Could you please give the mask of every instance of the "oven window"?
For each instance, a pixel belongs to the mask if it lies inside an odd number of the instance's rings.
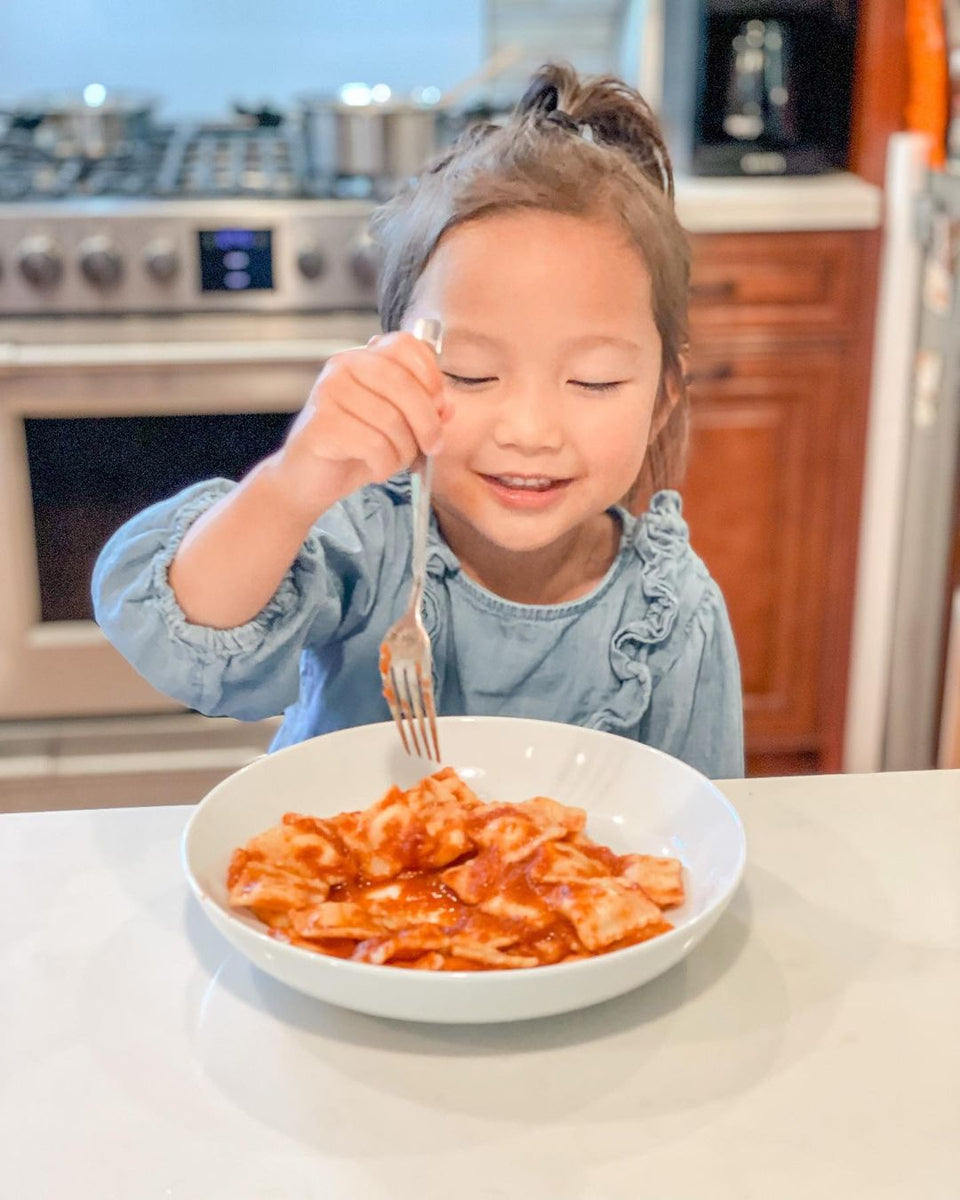
[[[96,557],[109,536],[126,520],[145,507],[196,481],[216,476],[237,479],[280,445],[294,413],[248,413],[94,418],[27,418],[25,428],[31,486],[42,622],[93,619],[89,586]]]

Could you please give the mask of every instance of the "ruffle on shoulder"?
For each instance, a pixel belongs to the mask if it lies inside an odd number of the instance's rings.
[[[412,499],[411,477],[409,471],[404,471],[388,479],[377,486],[385,492],[397,503],[410,503]]]
[[[674,628],[680,609],[680,581],[690,553],[688,527],[682,516],[682,500],[677,492],[665,490],[652,496],[648,512],[636,520],[632,533],[633,550],[640,561],[640,588],[644,605],[637,618],[620,626],[612,637],[609,650],[612,671],[621,686],[608,703],[587,721],[587,726],[636,738],[640,722],[650,702],[653,682],[648,660],[650,648],[667,640]]]

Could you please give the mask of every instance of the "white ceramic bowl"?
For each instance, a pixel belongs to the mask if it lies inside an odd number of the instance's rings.
[[[216,786],[197,807],[183,835],[182,854],[187,877],[206,914],[231,943],[262,970],[302,992],[359,1012],[400,1019],[453,1023],[496,1022],[543,1016],[581,1008],[617,996],[661,974],[686,956],[720,917],[741,878],[745,861],[745,836],[735,809],[709,780],[687,765],[663,753],[621,737],[556,723],[510,718],[441,718],[440,741],[446,764],[454,766],[482,799],[519,802],[539,793],[588,810],[587,834],[621,853],[630,851],[679,857],[685,866],[686,903],[668,914],[675,929],[639,945],[583,961],[531,969],[436,973],[352,962],[293,947],[272,939],[256,919],[229,909],[225,882],[230,852],[292,811],[321,816],[368,807],[395,782],[407,788],[431,770],[431,765],[405,756],[393,724],[366,726],[319,737],[255,761]]]

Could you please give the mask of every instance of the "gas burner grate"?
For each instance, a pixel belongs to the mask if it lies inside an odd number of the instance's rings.
[[[152,194],[153,184],[166,140],[162,135],[155,140],[135,143],[103,158],[87,158],[77,155],[61,157],[24,136],[10,134],[0,140],[0,201],[37,200],[53,200],[79,196],[148,196]]]
[[[226,127],[194,126],[178,130],[169,142],[156,182],[156,194],[163,196],[192,197],[263,197],[284,198],[302,195],[305,165],[299,143],[281,127],[249,129]]]

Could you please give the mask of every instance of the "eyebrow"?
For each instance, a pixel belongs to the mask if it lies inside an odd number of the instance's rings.
[[[588,334],[571,339],[565,343],[566,347],[573,349],[585,349],[602,346],[608,346],[635,351],[641,350],[640,344],[634,340],[610,335],[592,335]]]
[[[635,351],[642,350],[640,344],[630,339],[615,336],[598,334],[588,334],[569,339],[563,343],[564,349],[579,350],[608,346]],[[483,346],[498,348],[503,344],[500,340],[477,331],[456,327],[445,330],[445,339],[474,343]]]

